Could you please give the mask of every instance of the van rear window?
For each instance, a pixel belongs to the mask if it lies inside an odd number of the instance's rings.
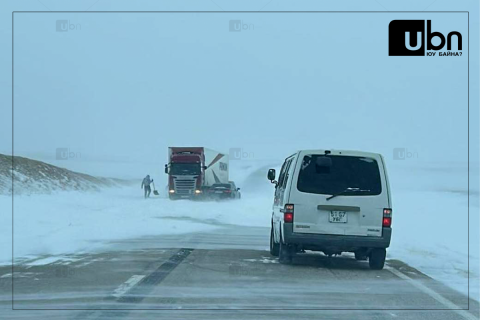
[[[341,193],[346,196],[353,195],[379,195],[382,190],[380,173],[376,159],[362,157],[348,156],[324,155],[306,155],[303,159],[300,170],[297,185],[297,189],[301,192],[332,195]],[[345,192],[346,188],[350,188],[349,192]]]

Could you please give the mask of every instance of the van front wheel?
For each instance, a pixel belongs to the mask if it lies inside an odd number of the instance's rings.
[[[270,254],[273,256],[278,257],[279,255],[279,246],[281,246],[277,243],[275,243],[274,238],[273,228],[271,228],[270,243]]]
[[[379,270],[383,269],[385,263],[386,253],[386,249],[384,248],[375,248],[370,252],[369,259],[369,264],[370,268],[375,270]]]

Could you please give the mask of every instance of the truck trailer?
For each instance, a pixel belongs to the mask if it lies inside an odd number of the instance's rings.
[[[168,191],[170,199],[202,199],[206,197],[209,188],[216,183],[228,183],[229,179],[229,163],[228,155],[217,151],[202,147],[169,147],[168,152],[168,162],[165,166],[165,173],[168,174]]]

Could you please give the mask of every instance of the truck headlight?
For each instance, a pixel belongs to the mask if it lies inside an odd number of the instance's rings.
[[[195,193],[198,194],[202,193],[202,191],[200,190],[195,190]]]
[[[169,193],[175,193],[175,190],[169,190]]]

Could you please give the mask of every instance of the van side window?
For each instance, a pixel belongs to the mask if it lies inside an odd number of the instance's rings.
[[[279,177],[278,182],[278,186],[281,186],[282,185],[285,174],[286,164],[287,164],[287,160],[286,159],[282,166]]]
[[[288,174],[293,159],[289,159],[288,161],[285,169],[284,178],[281,185],[282,189],[285,189],[286,185],[287,182],[289,177],[289,172]]]

